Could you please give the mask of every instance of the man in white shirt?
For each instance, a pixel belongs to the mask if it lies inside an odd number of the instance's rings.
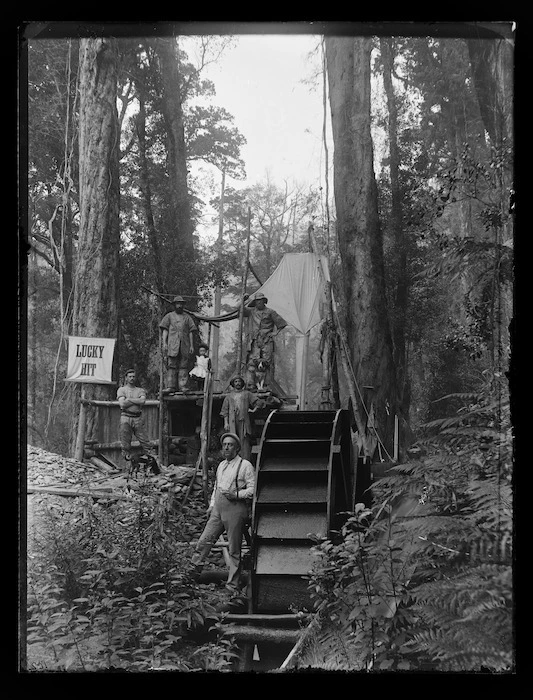
[[[226,586],[230,591],[238,592],[240,583],[242,538],[246,524],[250,520],[251,507],[255,486],[255,474],[253,464],[238,455],[242,445],[237,435],[233,433],[224,433],[221,438],[222,452],[223,459],[217,469],[215,484],[208,509],[208,521],[198,542],[192,560],[196,578],[198,578],[209,552],[220,536],[225,530],[228,541],[228,550],[230,561],[228,577]]]

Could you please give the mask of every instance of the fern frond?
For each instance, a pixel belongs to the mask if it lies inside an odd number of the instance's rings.
[[[479,392],[464,392],[462,393],[454,393],[448,394],[444,396],[434,400],[433,403],[436,403],[450,399],[457,399],[465,401],[474,402],[478,402],[481,396]]]

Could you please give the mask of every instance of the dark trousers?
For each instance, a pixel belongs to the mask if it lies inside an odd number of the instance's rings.
[[[166,387],[172,389],[182,391],[187,388],[188,378],[189,358],[181,353],[177,356],[167,356],[167,372]]]

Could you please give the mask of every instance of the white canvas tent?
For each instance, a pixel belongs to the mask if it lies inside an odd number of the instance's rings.
[[[307,362],[310,332],[323,318],[323,305],[326,300],[323,281],[323,273],[329,279],[327,258],[313,253],[287,253],[283,258],[273,273],[261,287],[251,296],[250,301],[261,291],[268,299],[268,306],[278,312],[297,331],[296,342],[296,368],[299,403],[300,409],[305,410],[307,370]]]

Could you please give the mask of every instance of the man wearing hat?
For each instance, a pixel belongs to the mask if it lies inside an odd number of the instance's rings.
[[[175,391],[179,388],[180,392],[187,389],[188,372],[194,358],[194,334],[197,329],[192,317],[184,312],[184,298],[179,295],[173,298],[174,310],[164,316],[159,325],[162,330],[162,351],[167,363],[167,372],[165,392]]]
[[[274,373],[274,338],[281,330],[287,326],[287,322],[274,310],[266,306],[268,299],[263,293],[258,293],[244,308],[244,315],[247,319],[247,367],[253,365],[255,361],[262,359],[266,361],[267,367],[266,384]]]
[[[241,447],[239,438],[235,433],[227,432],[221,436],[222,455],[223,459],[217,469],[215,484],[208,509],[208,521],[198,542],[192,560],[195,579],[199,577],[211,548],[225,530],[227,537],[230,562],[226,587],[233,592],[238,592],[240,585],[242,539],[245,527],[250,518],[252,501],[255,487],[255,477],[253,464],[239,455]]]
[[[259,403],[258,397],[246,388],[244,380],[241,376],[236,376],[230,381],[233,391],[226,395],[223,401],[220,413],[224,421],[224,430],[237,434],[241,447],[241,453],[244,459],[250,459],[251,453],[252,429],[252,424],[250,414]]]

